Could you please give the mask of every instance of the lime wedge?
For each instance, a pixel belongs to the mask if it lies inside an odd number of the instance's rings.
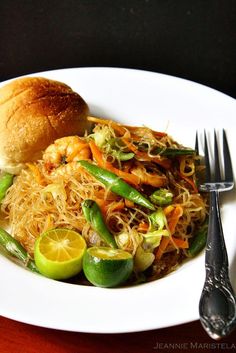
[[[133,268],[133,258],[131,254],[123,250],[119,249],[113,249],[106,247],[92,247],[87,249],[84,255],[83,260],[83,270],[86,277],[90,282],[96,286],[103,287],[114,287],[119,285],[125,282],[129,277],[132,272]]]
[[[67,279],[75,275],[81,271],[82,267],[82,260],[84,253],[86,249],[86,243],[84,239],[80,234],[75,231],[69,229],[65,229],[53,229],[48,231],[44,233],[36,240],[34,256],[36,265],[40,273],[50,278],[55,279]]]

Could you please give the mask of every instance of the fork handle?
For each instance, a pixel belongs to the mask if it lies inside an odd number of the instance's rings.
[[[213,339],[218,339],[227,335],[236,327],[236,299],[229,278],[228,261],[228,257],[223,234],[219,205],[219,193],[216,189],[210,192],[210,199],[209,222],[205,259],[206,277],[199,305],[200,321],[207,332]]]

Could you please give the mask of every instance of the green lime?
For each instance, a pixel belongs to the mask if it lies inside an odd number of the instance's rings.
[[[119,285],[127,280],[131,273],[133,269],[133,258],[131,254],[123,250],[119,249],[114,249],[106,247],[92,247],[87,249],[84,255],[83,260],[83,270],[86,277],[90,282],[96,286],[103,287],[114,287]]]
[[[50,278],[55,279],[66,279],[71,277],[75,275],[81,271],[82,267],[82,260],[84,253],[86,249],[86,243],[84,239],[80,234],[75,231],[68,229],[52,229],[44,233],[36,240],[34,256],[36,265],[40,273]]]

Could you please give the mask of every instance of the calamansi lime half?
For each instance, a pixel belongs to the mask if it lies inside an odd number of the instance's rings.
[[[83,270],[86,277],[90,282],[96,286],[105,287],[114,287],[119,285],[127,280],[131,273],[133,269],[133,258],[131,254],[123,250],[119,249],[114,249],[107,247],[92,247],[87,249],[84,255],[83,260]]]
[[[55,279],[66,279],[71,277],[75,275],[81,271],[82,267],[82,260],[84,253],[86,249],[86,243],[83,237],[78,233],[74,231],[69,229],[53,229],[48,231],[44,233],[36,240],[35,247],[35,252],[34,256],[36,265],[40,273],[50,278]]]

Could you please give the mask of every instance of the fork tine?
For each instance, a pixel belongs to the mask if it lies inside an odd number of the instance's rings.
[[[225,177],[225,181],[232,182],[233,180],[233,171],[230,154],[227,138],[225,130],[223,128],[223,151],[224,161]]]
[[[216,132],[214,129],[214,181],[217,182],[221,182],[221,175],[220,168],[219,155],[218,146]]]
[[[196,130],[195,144],[195,150],[197,155],[199,155],[199,146],[198,137],[198,133]]]
[[[206,131],[204,129],[204,154],[206,170],[206,182],[211,182],[211,174],[209,158],[209,153],[207,139],[206,135]]]

